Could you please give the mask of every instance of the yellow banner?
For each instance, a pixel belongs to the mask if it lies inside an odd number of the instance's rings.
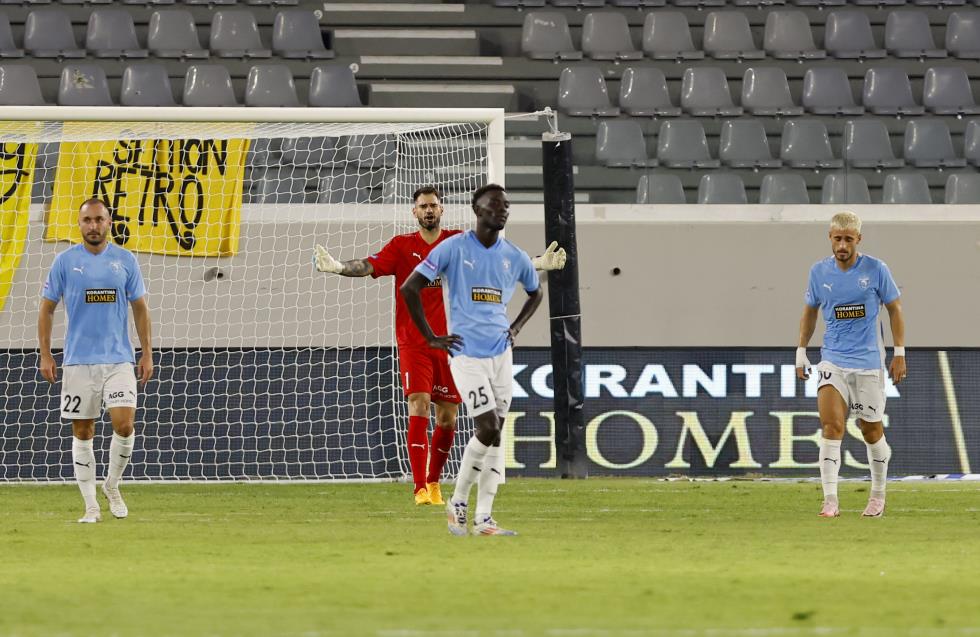
[[[29,210],[37,148],[37,144],[19,143],[0,143],[0,312],[4,309],[6,299],[24,250],[28,232]]]
[[[77,218],[79,206],[87,199],[95,197],[107,202],[112,216],[111,240],[129,250],[174,255],[197,256],[231,256],[238,252],[244,168],[249,144],[248,139],[141,139],[104,141],[62,142],[45,237],[48,241],[81,241]],[[72,124],[65,124],[65,138],[83,134]]]

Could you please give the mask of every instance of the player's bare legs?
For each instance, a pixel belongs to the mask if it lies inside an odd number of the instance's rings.
[[[841,461],[841,446],[844,433],[848,406],[836,388],[831,385],[825,385],[818,390],[818,408],[822,429],[822,438],[820,444],[820,473],[824,496],[824,501],[819,516],[824,517],[839,517],[838,478]]]
[[[429,444],[428,431],[430,407],[430,394],[422,392],[416,392],[408,395],[409,421],[407,436],[408,452],[414,485],[414,498],[416,505],[427,505],[432,503],[426,488],[426,462],[429,451]]]
[[[85,513],[77,522],[84,523],[96,523],[101,521],[100,507],[96,498],[96,474],[97,470],[93,446],[93,442],[95,427],[95,419],[72,420],[73,439],[72,444],[72,458],[75,477],[85,504]]]
[[[887,467],[890,459],[891,451],[884,438],[883,422],[869,422],[859,419],[858,424],[861,428],[867,449],[868,464],[870,468],[872,484],[868,504],[862,515],[866,517],[882,517],[885,507],[885,488],[887,477]]]
[[[113,407],[108,410],[114,431],[110,445],[108,475],[102,486],[102,492],[109,501],[111,514],[117,518],[124,518],[128,516],[128,509],[119,491],[119,485],[125,469],[129,463],[132,455],[135,439],[134,423],[136,409],[131,407]]]
[[[440,480],[441,474],[451,449],[455,432],[458,413],[458,404],[440,400],[434,401],[436,425],[434,429],[429,449],[429,467],[426,479],[426,487],[432,504],[441,505],[445,503],[442,498]]]

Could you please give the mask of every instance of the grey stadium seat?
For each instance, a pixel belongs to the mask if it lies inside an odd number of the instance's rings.
[[[638,122],[634,120],[624,120],[618,119],[599,122],[596,137],[596,159],[599,163],[608,167],[631,167],[656,166],[656,160],[648,158],[645,138]]]
[[[847,0],[791,0],[792,4],[803,7],[817,7],[818,9],[822,9],[833,6],[842,6],[847,4]]]
[[[643,32],[643,50],[646,56],[655,59],[692,60],[704,58],[704,52],[694,46],[689,25],[687,19],[683,13],[671,11],[652,11],[646,14]]]
[[[741,11],[722,11],[709,13],[705,21],[704,27],[703,48],[706,54],[717,59],[761,59],[765,57],[765,53],[756,47],[747,18]]]
[[[218,64],[201,64],[188,67],[185,79],[182,102],[184,106],[238,106],[229,72],[226,66]]]
[[[781,160],[772,157],[764,126],[761,121],[753,119],[734,119],[724,121],[721,131],[718,157],[722,164],[735,168],[774,168],[782,165]]]
[[[716,67],[692,67],[685,69],[683,75],[680,100],[682,109],[689,114],[697,116],[736,116],[742,114],[743,109],[733,103],[728,83],[723,70]]]
[[[0,105],[44,105],[45,101],[41,93],[39,81],[33,66],[25,64],[5,64],[0,66]]]
[[[666,0],[611,0],[612,6],[638,8],[636,9],[647,8],[662,7],[666,5]]]
[[[137,37],[132,15],[128,10],[120,9],[99,8],[92,11],[89,17],[86,35],[86,48],[94,57],[125,58],[146,58],[149,52],[140,46]]]
[[[875,114],[906,115],[919,115],[924,113],[925,109],[917,104],[912,95],[911,86],[908,76],[902,67],[873,67],[867,70],[865,77],[862,101],[866,109]]]
[[[507,7],[520,9],[529,8],[538,8],[546,6],[546,0],[494,0],[494,6],[501,7]]]
[[[720,166],[720,162],[716,159],[712,159],[703,127],[700,123],[694,120],[669,120],[662,124],[658,134],[657,157],[661,165],[679,168],[714,168]]]
[[[767,14],[764,33],[764,49],[768,56],[780,59],[790,59],[805,60],[822,59],[826,57],[826,52],[815,45],[809,20],[803,11],[795,10],[772,10]]]
[[[850,83],[845,70],[838,67],[817,67],[808,69],[804,76],[802,99],[802,104],[806,111],[821,115],[858,115],[863,114],[865,110],[863,106],[855,102]]]
[[[881,120],[866,118],[846,121],[843,133],[843,158],[846,164],[858,168],[871,168],[878,169],[899,167],[904,166],[904,160],[895,157],[887,128]]]
[[[605,5],[605,0],[550,0],[552,5],[558,7],[574,8],[579,9],[589,7],[597,8]]]
[[[625,70],[621,79],[619,101],[620,108],[626,113],[633,116],[677,116],[681,115],[681,109],[673,105],[670,100],[666,81],[663,71],[655,67],[644,66],[635,68],[630,67]]]
[[[882,204],[933,204],[928,183],[924,174],[917,172],[904,172],[902,173],[893,173],[886,176],[882,191]]]
[[[799,168],[834,168],[843,166],[842,160],[835,158],[830,143],[829,136],[826,126],[819,120],[802,119],[788,121],[784,124],[781,140],[780,158],[789,166]]]
[[[581,116],[619,116],[620,109],[611,105],[606,84],[600,69],[592,66],[577,66],[564,68],[559,79],[558,107],[568,115]]]
[[[763,179],[760,189],[759,204],[809,204],[810,202],[805,180],[803,176],[794,172],[768,173]]]
[[[670,4],[677,7],[696,7],[700,8],[711,7],[722,7],[726,5],[725,0],[670,0]]]
[[[338,64],[328,64],[315,67],[310,78],[308,105],[314,107],[358,107],[363,106],[357,87],[353,72],[348,65]]]
[[[292,9],[278,12],[273,25],[272,38],[272,48],[276,55],[285,58],[312,59],[330,59],[334,57],[333,51],[327,49],[324,44],[319,22],[312,10],[303,9]]]
[[[275,64],[256,65],[251,68],[247,77],[244,98],[245,105],[255,107],[299,107],[299,102],[293,76],[288,66]]]
[[[980,174],[976,173],[971,173],[967,174],[951,174],[946,181],[944,199],[946,204],[980,204]]]
[[[963,138],[964,144],[964,157],[970,165],[980,166],[980,120],[972,120],[967,123]]]
[[[161,64],[134,64],[126,67],[123,73],[120,94],[120,104],[124,106],[176,106],[170,81],[166,68]]]
[[[967,10],[958,10],[951,13],[948,19],[945,38],[945,45],[950,55],[963,59],[980,59],[980,10],[971,9]]]
[[[59,8],[45,8],[32,11],[28,14],[25,24],[24,39],[24,48],[32,57],[53,58],[80,58],[85,57],[85,51],[78,47],[71,24],[67,14]]]
[[[686,204],[686,199],[682,183],[679,177],[671,174],[655,173],[649,173],[640,177],[637,189],[636,204]]]
[[[532,59],[563,60],[577,60],[582,59],[582,53],[574,47],[566,18],[561,12],[533,12],[526,15],[523,23],[521,49],[524,55]]]
[[[972,93],[970,80],[965,69],[956,66],[929,68],[926,72],[923,85],[923,104],[926,109],[938,115],[972,115],[980,113],[980,108],[977,104]]]
[[[824,179],[821,192],[821,204],[870,204],[871,200],[867,182],[862,175],[855,173],[833,173],[827,175]]]
[[[876,46],[867,13],[857,10],[835,10],[828,14],[825,24],[825,34],[824,47],[828,54],[834,57],[842,59],[870,59],[886,57],[886,51]]]
[[[20,58],[24,56],[24,50],[17,47],[14,41],[9,19],[6,13],[0,13],[0,58]]]
[[[191,13],[185,10],[155,11],[150,18],[147,36],[147,47],[154,56],[162,58],[205,59],[209,57],[208,51],[201,46],[197,30]]]
[[[907,162],[918,167],[934,167],[938,168],[961,167],[966,166],[966,160],[957,156],[954,150],[949,129],[945,122],[940,119],[925,119],[908,122],[905,129],[904,148],[904,157]]]
[[[77,106],[109,106],[113,104],[104,70],[99,65],[89,64],[72,64],[64,67],[61,73],[57,101],[58,105]]]
[[[893,10],[888,13],[885,30],[885,48],[893,56],[903,58],[941,58],[947,55],[945,49],[937,48],[932,33],[927,14],[923,11],[917,10]]]
[[[620,12],[597,12],[588,14],[585,18],[582,29],[582,51],[585,56],[597,60],[637,60],[642,59],[643,55],[641,51],[637,50],[632,41],[628,24],[624,15]]]
[[[737,174],[722,172],[710,172],[703,175],[700,180],[698,190],[698,204],[747,204],[747,198],[744,184],[741,178]]]
[[[795,116],[803,114],[803,108],[795,104],[792,99],[786,74],[780,67],[754,67],[746,70],[743,78],[741,103],[744,110],[752,115],[761,116]]]
[[[271,51],[263,46],[256,20],[251,11],[242,9],[217,10],[213,15],[210,31],[209,48],[212,54],[224,58],[267,58],[271,56]]]

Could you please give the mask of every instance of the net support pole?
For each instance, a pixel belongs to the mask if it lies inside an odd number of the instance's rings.
[[[551,131],[542,135],[543,178],[546,244],[556,241],[566,250],[568,259],[564,270],[548,272],[551,352],[554,390],[555,433],[558,471],[562,478],[587,478],[587,457],[585,451],[585,439],[580,301],[579,294],[571,134],[560,132],[553,126]]]

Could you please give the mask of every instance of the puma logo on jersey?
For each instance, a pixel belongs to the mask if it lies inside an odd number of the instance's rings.
[[[419,259],[420,261],[422,260],[422,256],[418,253],[416,252],[412,252],[412,255]]]
[[[80,267],[73,267],[72,270],[75,271],[80,272],[78,273],[84,274],[84,266]]]
[[[829,290],[828,291],[832,292],[832,284],[824,283],[821,285]]]
[[[463,263],[467,265],[472,269],[476,268],[475,267],[474,262],[469,261],[464,259],[463,262]]]

